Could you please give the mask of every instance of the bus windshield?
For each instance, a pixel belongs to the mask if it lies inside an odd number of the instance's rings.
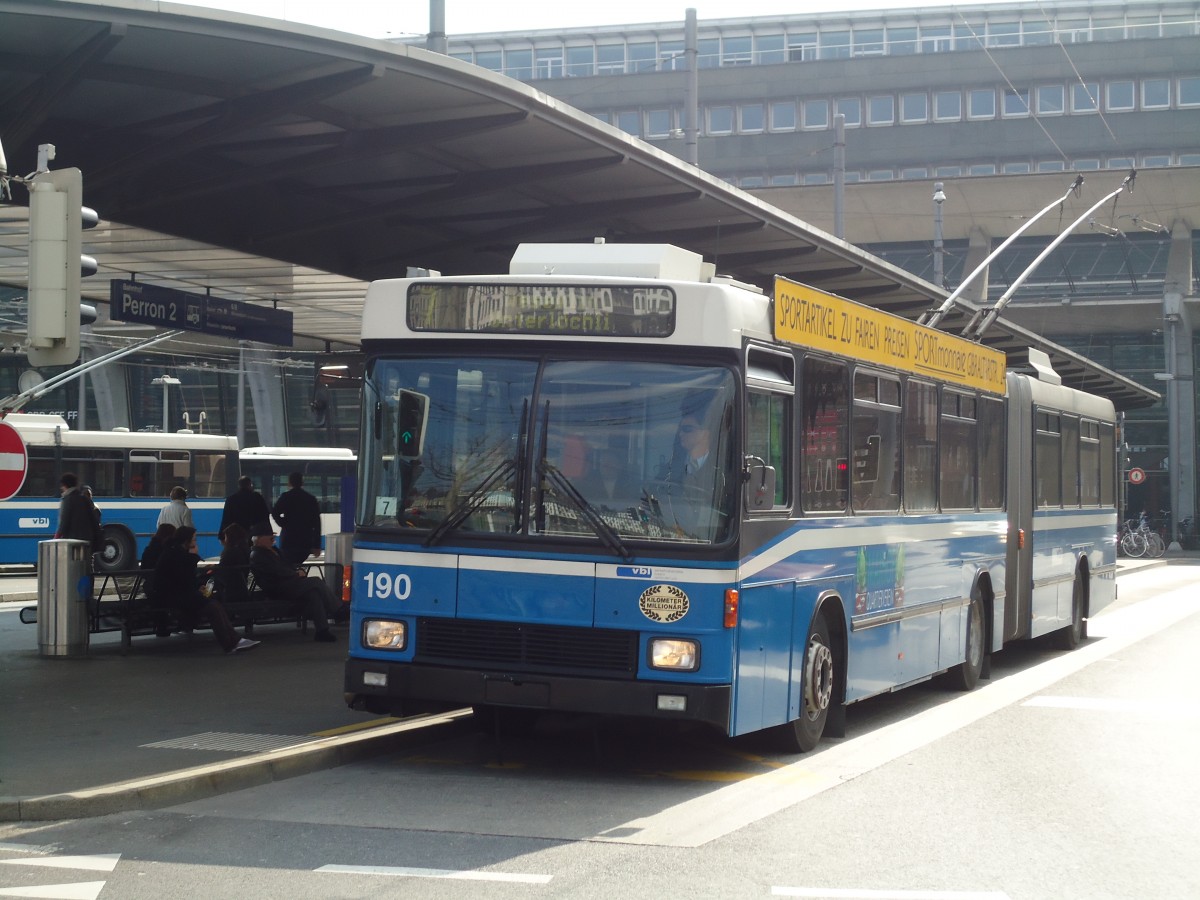
[[[619,360],[543,360],[483,357],[475,359],[449,358],[375,359],[365,384],[366,413],[360,469],[358,521],[361,526],[427,532],[427,543],[439,543],[458,531],[489,535],[561,536],[593,539],[618,550],[627,539],[716,544],[729,537],[738,480],[733,461],[733,374],[723,367]],[[400,398],[423,397],[420,446],[414,451]]]

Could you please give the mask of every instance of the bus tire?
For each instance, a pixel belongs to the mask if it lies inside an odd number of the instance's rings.
[[[836,663],[827,622],[819,612],[814,618],[806,641],[802,677],[802,698],[799,718],[773,729],[780,750],[793,753],[810,751],[816,747],[824,733],[834,699]]]
[[[99,572],[109,572],[133,569],[138,565],[136,542],[133,535],[127,528],[117,525],[107,525],[102,527],[102,547],[95,555],[96,567]]]
[[[1083,614],[1083,593],[1082,573],[1077,572],[1072,586],[1072,602],[1071,623],[1066,627],[1055,632],[1053,636],[1054,646],[1058,649],[1066,651],[1074,650],[1086,636],[1085,625]]]
[[[984,641],[985,637],[984,618],[984,604],[978,594],[973,594],[968,606],[964,662],[948,671],[948,683],[954,690],[971,691],[976,687],[984,667],[986,652]]]

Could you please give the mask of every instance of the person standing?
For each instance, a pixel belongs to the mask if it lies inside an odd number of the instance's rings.
[[[303,489],[303,474],[297,470],[288,475],[289,490],[284,492],[276,501],[271,513],[280,528],[280,543],[279,554],[294,566],[298,566],[311,555],[321,555],[321,523],[319,506],[315,497]]]
[[[61,496],[58,525],[55,535],[56,539],[70,539],[86,541],[90,546],[94,546],[99,536],[99,516],[91,499],[80,490],[77,476],[73,473],[67,472],[61,476],[60,483]]]
[[[248,532],[254,525],[269,519],[271,510],[262,494],[255,490],[251,478],[243,475],[238,482],[238,490],[226,499],[218,534],[224,533],[229,524],[238,524]]]
[[[160,526],[166,524],[175,525],[177,529],[184,527],[192,528],[194,525],[191,512],[186,503],[187,491],[183,486],[176,486],[171,489],[169,503],[161,509],[156,525]]]

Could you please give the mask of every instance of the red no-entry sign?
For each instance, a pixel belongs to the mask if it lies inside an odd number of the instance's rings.
[[[28,460],[26,446],[19,432],[11,425],[0,420],[0,501],[10,499],[19,491],[26,477]]]

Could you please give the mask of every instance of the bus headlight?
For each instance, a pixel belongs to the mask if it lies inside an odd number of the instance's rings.
[[[407,644],[407,623],[402,621],[367,619],[363,625],[363,645],[367,648],[403,651]]]
[[[651,640],[649,648],[650,664],[652,668],[680,671],[697,671],[699,664],[699,643],[693,640],[655,638]]]

